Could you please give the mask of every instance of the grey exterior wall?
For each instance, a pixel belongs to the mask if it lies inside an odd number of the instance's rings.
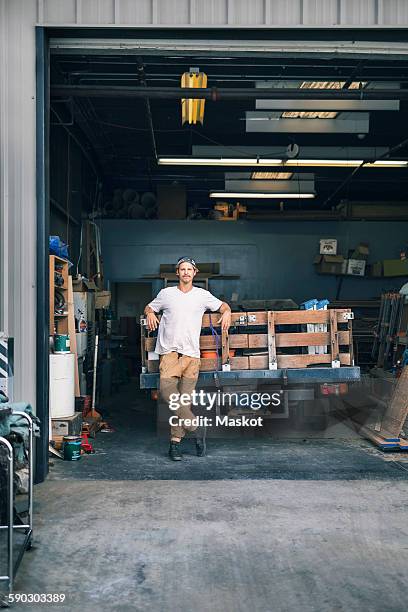
[[[222,274],[241,274],[240,280],[212,281],[210,290],[218,296],[224,295],[228,301],[235,290],[241,298],[291,298],[298,302],[314,297],[334,299],[336,294],[336,277],[317,275],[312,262],[319,248],[319,239],[323,237],[337,237],[339,245],[338,252],[347,255],[348,250],[354,247],[360,242],[368,242],[370,246],[370,261],[399,257],[398,247],[406,244],[406,224],[391,222],[382,223],[376,222],[267,222],[163,221],[110,220],[101,222],[101,229],[105,279],[114,282],[120,281],[127,282],[142,280],[142,274],[153,274],[158,273],[160,263],[171,263],[183,255],[190,255],[200,262],[220,261]],[[365,279],[348,277],[344,279],[340,299],[361,299],[373,297],[380,294],[381,290],[401,286],[406,279]],[[152,284],[154,294],[163,286],[159,279]],[[384,240],[384,236],[392,236],[392,243]]]
[[[38,0],[38,22],[42,24],[116,25],[132,26],[137,25],[154,26],[259,27],[312,27],[339,26],[408,25],[408,5],[406,0]]]
[[[15,399],[25,399],[35,405],[36,356],[35,352],[36,306],[36,230],[35,95],[35,25],[143,27],[149,28],[191,26],[217,27],[298,28],[323,27],[395,27],[408,26],[408,2],[404,0],[250,0],[138,0],[0,0],[0,329],[15,337]]]
[[[35,77],[35,24],[37,17],[36,2],[7,1],[0,0],[0,228],[0,328],[15,338],[15,398],[27,400],[35,405],[36,341],[36,210],[35,123],[36,98]]]

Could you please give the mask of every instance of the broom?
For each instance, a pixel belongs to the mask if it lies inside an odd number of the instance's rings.
[[[95,341],[94,361],[93,378],[92,403],[91,410],[89,416],[96,419],[101,419],[102,417],[99,412],[95,410],[96,390],[97,366],[98,349],[99,341],[99,336],[96,332]]]

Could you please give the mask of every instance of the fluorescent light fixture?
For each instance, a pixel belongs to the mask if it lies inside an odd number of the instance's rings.
[[[305,133],[344,134],[348,133],[353,134],[365,134],[369,132],[369,113],[339,113],[336,118],[314,118],[309,114],[307,120],[300,118],[282,118],[281,113],[279,121],[270,121],[271,112],[257,111],[245,111],[246,133],[260,132],[265,133]],[[254,117],[259,120],[253,121]],[[290,112],[290,109],[283,109]]]
[[[250,177],[251,179],[266,180],[289,180],[293,176],[293,172],[268,172],[256,171],[252,172]]]
[[[335,111],[284,111],[281,116],[283,118],[295,119],[299,118],[304,119],[333,119],[337,117],[339,113]]]
[[[284,164],[286,166],[320,166],[324,167],[328,166],[337,167],[355,167],[360,166],[363,162],[363,160],[353,160],[331,159],[287,159]]]
[[[282,159],[251,158],[230,158],[226,157],[216,158],[180,157],[158,157],[158,165],[183,165],[206,166],[274,166],[282,164]]]
[[[210,198],[215,198],[224,199],[228,198],[241,199],[310,199],[315,198],[315,193],[277,193],[269,192],[271,193],[259,192],[210,192]]]
[[[408,165],[408,161],[404,160],[376,160],[378,161],[371,162],[367,162],[363,164],[363,167],[372,168],[387,167],[385,168],[394,167],[407,167]]]
[[[346,81],[306,81],[308,82],[303,82],[300,86],[301,89],[340,89],[344,88]],[[367,82],[354,81],[346,89],[355,89],[364,88],[367,84]]]
[[[352,159],[347,160],[337,159],[288,159],[281,165],[288,166],[294,166],[296,167],[301,166],[333,167],[357,167],[361,165],[365,168],[400,168],[408,166],[408,161],[404,160],[379,160],[372,162],[364,162],[364,160]]]
[[[372,162],[366,162],[362,159],[290,159],[285,160],[268,158],[237,158],[221,157],[217,158],[213,157],[198,157],[187,156],[183,157],[158,157],[158,165],[210,166],[251,166],[262,167],[266,166],[299,167],[357,167],[361,165],[368,168],[393,168],[402,167],[406,168],[408,165],[408,160],[379,160]],[[256,176],[251,178],[265,178],[267,177]],[[281,174],[278,172],[270,174]],[[284,179],[284,176],[278,178]]]

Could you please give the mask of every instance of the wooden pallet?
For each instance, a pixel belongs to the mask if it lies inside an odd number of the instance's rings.
[[[389,404],[381,421],[379,431],[376,431],[371,428],[363,426],[360,430],[361,434],[376,444],[382,450],[397,450],[408,451],[408,441],[400,437],[400,433],[404,426],[408,415],[408,366],[405,366],[396,382]]]
[[[217,341],[213,334],[209,335],[210,326],[218,334],[218,359],[201,358],[200,371],[233,370],[246,370],[300,368],[321,364],[333,367],[350,366],[354,365],[352,336],[352,309],[282,311],[242,312],[232,312],[232,325],[229,332],[222,332],[217,322],[220,317],[219,313],[205,314],[202,321],[202,330],[200,338],[200,349],[217,350]],[[141,344],[142,366],[144,372],[154,373],[159,371],[159,360],[148,359],[148,352],[154,352],[156,340],[147,330],[144,317],[141,317]],[[304,327],[308,324],[324,325],[328,331],[305,332]],[[326,347],[327,352],[316,354],[307,352],[308,347],[322,347]],[[234,356],[230,356],[230,350],[234,350]]]
[[[408,451],[408,440],[398,437],[393,436],[391,433],[385,431],[378,432],[368,427],[362,426],[359,431],[361,435],[369,440],[375,444],[380,450],[385,451]]]

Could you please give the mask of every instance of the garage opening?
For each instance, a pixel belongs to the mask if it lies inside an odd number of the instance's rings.
[[[272,445],[284,440],[312,440],[315,458],[328,440],[360,440],[363,427],[374,427],[391,398],[405,353],[407,310],[400,290],[408,274],[406,254],[408,141],[406,132],[408,63],[401,51],[391,56],[381,52],[334,53],[333,44],[317,53],[305,39],[303,51],[288,35],[287,49],[263,49],[260,40],[225,41],[220,37],[194,46],[171,40],[167,48],[144,40],[142,45],[96,39],[84,47],[78,42],[51,41],[50,86],[50,234],[68,245],[68,252],[50,258],[50,403],[52,446],[61,454],[64,435],[81,436],[86,451],[95,450],[75,471],[81,477],[100,468],[105,478],[176,478],[172,464],[166,463],[168,415],[157,403],[158,365],[154,337],[139,320],[146,306],[162,288],[176,284],[175,264],[182,255],[194,258],[200,270],[195,282],[231,306],[234,317],[227,353],[223,352],[223,337],[211,322],[203,329],[201,345],[202,377],[212,390],[242,393],[271,389],[284,397],[277,409],[263,410],[263,428],[214,429],[209,439],[214,452],[210,466],[193,462],[181,478],[240,477],[266,473]],[[205,102],[178,91],[182,85],[207,89]],[[315,334],[294,347],[291,334]],[[250,444],[256,459],[249,467],[243,451]],[[232,418],[249,412],[234,405],[227,414]],[[335,337],[331,332],[331,311],[339,318]],[[302,472],[305,458],[300,452],[292,458]],[[316,309],[324,312],[309,320],[304,313]],[[66,463],[56,462],[55,473],[69,469]],[[61,362],[67,365],[66,373],[58,374]],[[343,451],[334,441],[333,453]]]

